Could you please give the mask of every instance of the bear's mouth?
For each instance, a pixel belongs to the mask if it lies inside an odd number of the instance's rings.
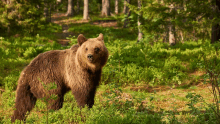
[[[93,63],[93,59],[89,58],[88,57],[88,61],[91,63]]]
[[[91,63],[93,63],[94,59],[93,55],[89,54],[87,56],[87,60]]]

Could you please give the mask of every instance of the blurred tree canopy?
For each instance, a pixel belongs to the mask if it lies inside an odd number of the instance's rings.
[[[137,4],[130,4],[129,7],[132,12],[137,14],[142,13],[142,28],[145,33],[150,33],[155,35],[155,37],[164,37],[165,42],[166,40],[169,28],[168,30],[169,25],[174,25],[176,30],[175,29],[175,33],[176,37],[180,39],[184,37],[188,39],[185,40],[195,40],[198,38],[210,38],[213,31],[213,29],[211,32],[211,27],[214,25],[219,24],[220,20],[220,10],[219,12],[220,4],[219,6],[220,1],[218,0],[142,0],[142,5],[141,9],[138,9]]]
[[[118,10],[117,14],[115,14],[115,3],[117,1],[110,1],[110,11],[111,15],[118,15],[118,14],[124,16],[124,21],[126,21],[126,27],[132,28],[138,32],[140,28],[145,35],[143,37],[153,36],[155,42],[158,41],[168,42],[171,34],[172,34],[176,42],[181,41],[181,42],[189,40],[208,39],[212,39],[212,42],[218,41],[220,37],[220,30],[219,26],[220,18],[220,0],[140,0],[142,3],[141,7],[138,8],[138,0],[126,2],[128,0],[118,1],[117,6],[118,6]],[[34,34],[34,32],[42,26],[42,24],[46,23],[45,14],[45,7],[51,13],[51,11],[67,11],[68,1],[69,0],[6,0],[0,0],[0,31],[7,34],[12,34],[17,31],[22,31],[30,34]],[[89,3],[89,13],[101,13],[102,9],[102,0],[90,0]],[[79,14],[83,14],[83,0],[73,0],[72,4],[73,12]],[[127,5],[129,8],[129,12],[123,14],[123,10]],[[138,18],[141,24],[138,29]]]
[[[17,31],[23,31],[29,33],[33,33],[34,31],[34,30],[38,29],[41,23],[44,22],[44,18],[43,20],[44,14],[44,1],[40,0],[2,0],[0,4],[1,7],[0,12],[1,17],[0,21],[1,31],[7,32],[11,34],[15,33]],[[54,0],[48,0],[48,2],[54,2]]]

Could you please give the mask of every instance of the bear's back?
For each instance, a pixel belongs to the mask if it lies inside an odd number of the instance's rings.
[[[51,50],[53,51],[49,51],[44,53],[39,54],[36,58],[34,58],[28,66],[32,69],[32,71],[36,70],[50,68],[54,68],[51,66],[56,66],[54,67],[59,68],[60,65],[62,65],[62,61],[60,61],[63,57],[64,59],[65,53],[67,51],[63,50]]]
[[[25,68],[21,74],[21,80],[22,80],[26,81],[31,84],[33,82],[34,83],[41,81],[45,83],[49,83],[55,81],[53,80],[61,79],[63,76],[63,72],[65,56],[66,50],[54,50],[50,51],[43,53],[40,54],[31,61],[29,65]]]
[[[71,48],[70,49],[74,51],[72,52],[76,52],[78,50],[79,46],[78,44],[76,45],[71,46]]]

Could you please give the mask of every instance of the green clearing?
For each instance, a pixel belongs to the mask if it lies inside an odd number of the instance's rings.
[[[40,53],[51,50],[60,49],[68,49],[73,44],[77,42],[76,37],[81,33],[88,38],[97,37],[99,33],[104,33],[105,44],[109,51],[110,55],[107,65],[103,69],[101,84],[98,89],[95,100],[95,104],[92,109],[84,108],[80,110],[76,105],[74,98],[71,93],[65,94],[64,104],[63,108],[57,111],[50,111],[47,116],[46,104],[39,99],[36,105],[27,118],[26,123],[76,123],[101,124],[105,123],[113,124],[120,123],[124,124],[131,123],[137,124],[141,123],[146,124],[152,124],[169,123],[173,124],[182,123],[218,123],[212,110],[212,95],[209,89],[211,89],[210,85],[202,84],[205,79],[204,61],[203,56],[207,56],[210,60],[215,54],[215,49],[220,44],[210,44],[210,40],[200,40],[197,42],[188,41],[184,43],[179,43],[172,47],[167,43],[155,42],[153,46],[150,38],[146,38],[137,44],[137,31],[126,28],[102,27],[98,25],[93,25],[92,21],[87,23],[69,24],[68,31],[74,33],[74,37],[69,37],[70,41],[70,45],[64,46],[56,42],[56,32],[62,32],[62,25],[52,24],[41,27],[37,36],[23,37],[0,37],[0,123],[10,123],[10,118],[14,109],[15,93],[17,83],[20,73],[24,67],[28,65],[30,61]],[[94,20],[107,20],[110,18],[98,18],[96,15]],[[77,16],[69,20],[81,20]],[[198,96],[199,93],[202,97]]]

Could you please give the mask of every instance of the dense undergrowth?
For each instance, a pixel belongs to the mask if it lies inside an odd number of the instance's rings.
[[[204,41],[179,43],[174,46],[170,46],[166,43],[157,42],[153,43],[147,37],[137,44],[136,39],[135,30],[125,29],[105,28],[87,23],[83,24],[72,24],[68,30],[77,34],[69,38],[71,41],[70,45],[65,47],[55,42],[55,37],[53,33],[61,31],[61,26],[54,25],[50,25],[35,37],[0,37],[0,88],[2,89],[0,92],[0,123],[10,123],[10,117],[14,107],[15,91],[20,73],[25,66],[35,57],[40,53],[51,50],[60,49],[68,49],[72,44],[76,44],[76,38],[79,33],[83,34],[88,38],[97,37],[99,33],[104,33],[105,44],[108,49],[110,54],[107,65],[103,69],[101,85],[98,90],[96,95],[95,104],[92,109],[84,108],[80,110],[76,105],[74,98],[69,92],[65,97],[63,108],[58,111],[50,111],[47,116],[46,106],[44,102],[39,100],[35,108],[28,116],[26,123],[95,123],[100,124],[107,123],[111,124],[120,123],[141,123],[146,124],[175,123],[217,123],[214,113],[207,104],[200,108],[194,105],[201,103],[201,97],[193,93],[186,94],[181,100],[186,102],[185,108],[188,112],[184,113],[178,112],[175,107],[168,111],[154,105],[154,103],[163,98],[158,98],[156,91],[150,92],[139,90],[135,91],[125,88],[131,86],[144,86],[148,87],[165,86],[176,88],[199,83],[205,73],[204,66],[204,56],[211,56],[215,54],[216,46],[209,43],[210,41]],[[201,75],[194,75],[195,72],[201,72]],[[172,98],[178,98],[176,96]]]
[[[110,52],[110,56],[107,64],[103,70],[103,74],[102,83],[107,83],[112,82],[109,80],[115,78],[120,77],[120,82],[124,84],[137,83],[141,83],[153,85],[179,85],[193,78],[188,75],[200,69],[200,65],[202,61],[201,57],[204,53],[203,47],[206,47],[208,41],[191,42],[181,43],[171,47],[165,43],[155,43],[152,45],[143,40],[142,42],[137,43],[128,39],[120,38],[120,31],[115,33],[119,35],[116,39],[114,35],[109,35],[116,32],[106,29],[109,31],[103,30],[95,31],[94,35],[89,34],[88,37],[96,37],[98,32],[102,32],[108,37],[105,37],[105,43]],[[17,80],[19,76],[20,71],[35,57],[40,53],[51,50],[58,49],[66,49],[70,46],[64,47],[55,42],[49,42],[43,39],[39,35],[31,39],[27,37],[20,39],[22,38],[1,39],[1,46],[0,50],[2,58],[1,65],[1,74],[0,82],[1,87],[6,88],[11,90],[15,90]],[[76,44],[76,38],[69,38],[72,40],[72,44]],[[121,35],[125,37],[125,33]],[[90,30],[93,27],[89,27]],[[78,32],[76,29],[74,31]],[[129,38],[132,39],[133,37]],[[87,30],[87,24],[86,27]]]

